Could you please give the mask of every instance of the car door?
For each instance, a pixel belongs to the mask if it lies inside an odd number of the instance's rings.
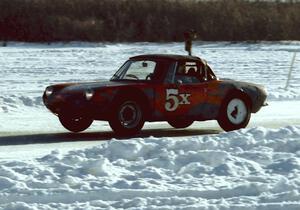
[[[163,84],[156,87],[156,98],[155,105],[157,113],[155,113],[164,119],[173,118],[198,118],[201,114],[201,105],[205,102],[206,96],[207,84],[205,81],[201,81],[197,76],[198,72],[200,75],[200,70],[201,65],[194,61],[183,61],[174,63],[173,68],[169,68],[169,71],[166,75],[165,81]]]

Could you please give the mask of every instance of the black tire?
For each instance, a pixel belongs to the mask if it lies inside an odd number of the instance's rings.
[[[92,124],[93,120],[94,119],[88,118],[90,117],[77,116],[69,114],[61,114],[58,116],[61,123],[66,129],[72,132],[80,132],[86,130]]]
[[[130,136],[134,135],[140,131],[144,125],[145,120],[144,117],[144,110],[142,104],[139,100],[133,99],[119,99],[114,105],[113,112],[109,121],[110,126],[115,133],[122,136]]]
[[[219,112],[219,116],[217,120],[221,128],[226,131],[230,131],[239,129],[244,128],[248,125],[251,115],[250,105],[250,101],[248,97],[245,93],[241,92],[233,92],[224,99],[220,108]]]
[[[168,124],[173,127],[178,129],[185,128],[186,128],[193,124],[194,121],[192,120],[187,120],[189,119],[184,120],[180,120],[176,119],[178,120],[168,120]]]

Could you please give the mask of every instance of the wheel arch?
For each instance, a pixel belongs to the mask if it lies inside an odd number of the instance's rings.
[[[152,112],[153,107],[151,105],[151,100],[147,97],[146,93],[141,90],[141,89],[134,87],[127,87],[119,89],[113,98],[112,101],[112,107],[120,100],[129,99],[133,99],[139,101],[142,106],[142,108],[144,112],[144,116],[146,120],[150,118],[150,115]]]
[[[253,101],[251,96],[247,93],[247,90],[245,90],[242,88],[240,89],[238,89],[237,92],[239,92],[244,98],[246,102],[249,107],[250,111],[252,112],[253,105]]]

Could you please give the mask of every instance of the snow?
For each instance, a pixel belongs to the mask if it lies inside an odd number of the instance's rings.
[[[55,150],[44,156],[30,160],[1,160],[0,181],[0,207],[4,209],[18,208],[39,209],[64,208],[75,209],[105,209],[109,208],[116,209],[122,208],[137,209],[242,209],[300,209],[299,181],[300,175],[300,126],[290,126],[279,129],[267,129],[263,127],[258,127],[214,135],[188,137],[177,139],[162,137],[135,138],[128,140],[119,140],[113,139],[89,148],[75,150],[65,153]]]
[[[253,115],[248,128],[226,133],[221,130],[215,121],[197,122],[187,129],[178,130],[172,129],[165,123],[146,123],[145,128],[140,134],[130,139],[116,139],[106,122],[95,122],[86,132],[78,134],[68,133],[59,123],[57,119],[43,106],[41,96],[46,86],[57,83],[75,81],[99,80],[108,79],[128,57],[145,53],[170,53],[185,54],[182,43],[157,44],[153,43],[118,43],[53,43],[49,45],[9,42],[7,47],[0,47],[0,81],[0,209],[203,209],[230,210],[275,209],[300,210],[300,71],[300,54],[297,54],[288,90],[284,90],[290,65],[294,52],[299,52],[300,42],[278,42],[240,43],[216,42],[199,42],[194,45],[193,52],[208,61],[218,77],[229,78],[261,84],[267,88],[269,105]]]
[[[63,82],[109,79],[112,75],[123,62],[130,57],[138,54],[149,53],[167,53],[186,54],[183,50],[183,45],[178,43],[158,44],[143,43],[129,44],[117,44],[103,43],[99,44],[85,43],[75,43],[65,45],[61,43],[48,45],[16,43],[8,43],[8,47],[0,47],[0,75],[2,80],[0,87],[2,92],[0,100],[3,113],[15,111],[28,107],[42,107],[41,94],[47,85]],[[194,44],[193,53],[207,60],[219,78],[230,78],[245,81],[254,82],[266,86],[269,93],[269,100],[283,100],[287,99],[300,100],[300,53],[296,58],[289,87],[285,90],[286,81],[294,52],[300,51],[300,42],[277,42],[263,43],[265,42],[251,44],[243,43],[233,43],[222,42],[212,43],[200,42]]]

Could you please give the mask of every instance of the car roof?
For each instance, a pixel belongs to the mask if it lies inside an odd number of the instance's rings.
[[[129,59],[136,60],[152,60],[163,59],[179,61],[202,61],[199,57],[193,56],[180,55],[174,54],[143,54],[145,55],[140,55],[132,57]]]

